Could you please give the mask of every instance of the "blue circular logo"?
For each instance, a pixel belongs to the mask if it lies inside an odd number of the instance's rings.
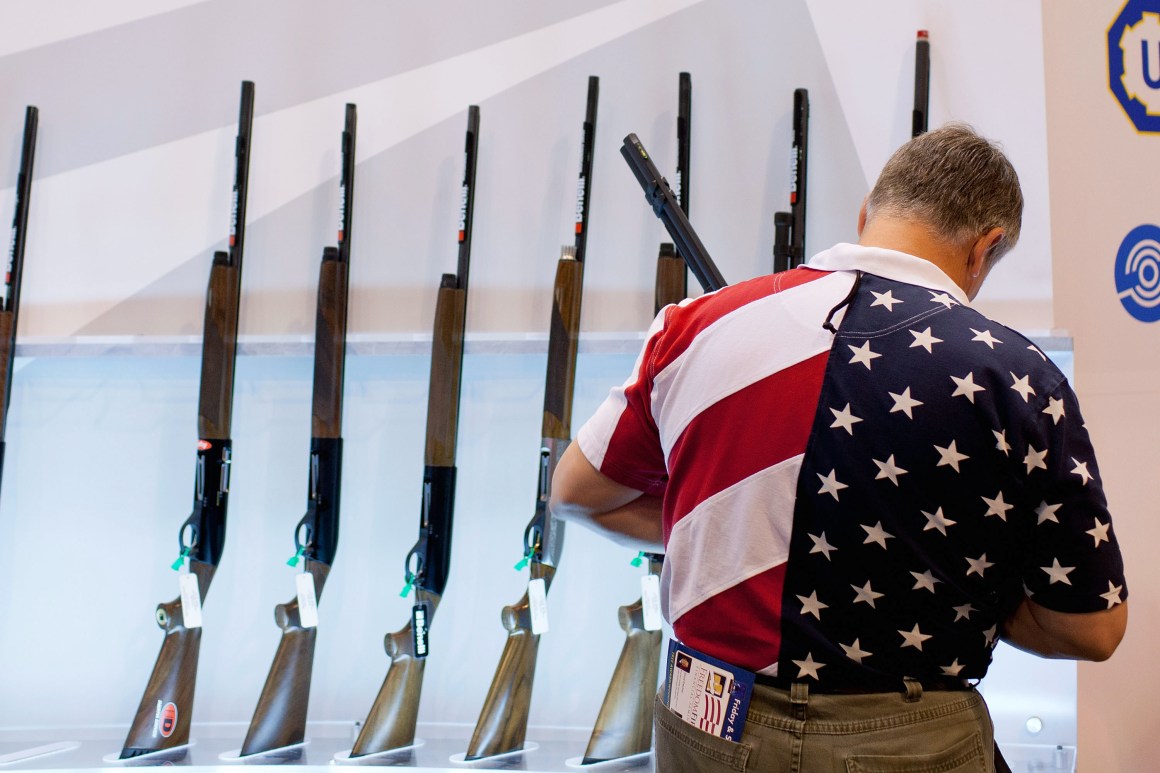
[[[1160,227],[1145,224],[1134,228],[1123,240],[1118,251],[1115,264],[1115,279],[1117,296],[1130,315],[1143,322],[1160,322]]]
[[[1160,133],[1160,0],[1128,0],[1107,31],[1109,87],[1138,132]]]

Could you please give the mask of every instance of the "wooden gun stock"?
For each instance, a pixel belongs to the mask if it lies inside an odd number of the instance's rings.
[[[325,254],[335,259],[323,259],[320,268],[316,320],[312,420],[312,438],[337,438],[341,436],[342,411],[342,392],[344,383],[345,349],[348,309],[348,288],[349,264],[336,259],[339,254],[336,250]]]
[[[161,649],[120,754],[120,759],[130,759],[141,755],[188,744],[201,637],[201,627],[189,628],[185,626],[181,598],[169,602],[159,604],[156,610],[156,622],[165,633]],[[201,597],[203,601],[216,570],[215,566],[191,559],[189,571],[198,577]]]
[[[238,326],[240,283],[240,267],[226,263],[227,252],[216,252],[208,284],[204,326],[198,424],[199,439],[230,438],[237,332]]]
[[[410,746],[414,741],[426,659],[416,656],[412,627],[410,621],[402,629],[385,637],[384,645],[391,662],[382,686],[350,754],[352,758]],[[439,595],[418,588],[416,592],[416,601],[427,606],[427,623],[432,620],[441,599]]]
[[[526,591],[517,603],[503,609],[501,618],[508,635],[506,643],[466,753],[465,760],[470,761],[521,750],[525,741],[540,636],[532,633],[529,599]],[[549,587],[555,572],[555,567],[534,562],[530,565],[532,579],[543,579]]]
[[[278,605],[275,610],[275,621],[282,632],[281,639],[240,752],[241,756],[257,754],[300,743],[304,740],[307,709],[317,631],[317,627],[303,627],[299,611],[298,599],[294,598],[287,603]],[[320,598],[330,567],[323,563],[306,560],[306,571],[313,575],[316,593]]]
[[[687,266],[685,262],[676,252],[674,245],[670,243],[661,243],[657,260],[654,302],[654,313],[658,313],[667,305],[678,303],[687,297]]]

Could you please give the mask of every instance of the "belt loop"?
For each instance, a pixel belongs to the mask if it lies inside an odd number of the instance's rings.
[[[922,699],[923,692],[922,683],[909,677],[904,677],[903,681],[905,688],[905,698],[906,702],[916,702]]]
[[[790,684],[790,701],[792,705],[793,714],[796,720],[804,720],[808,706],[809,689],[807,683],[795,681]]]

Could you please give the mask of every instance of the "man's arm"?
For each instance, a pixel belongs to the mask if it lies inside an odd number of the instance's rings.
[[[582,524],[620,544],[636,549],[659,553],[663,551],[663,540],[661,514],[662,498],[644,494],[640,491],[616,482],[596,469],[583,454],[576,443],[572,443],[559,460],[552,480],[550,508],[554,516]]]
[[[1051,610],[1025,597],[1003,626],[1002,638],[1014,646],[1044,657],[1100,661],[1108,659],[1123,638],[1127,621],[1127,602],[1120,603],[1110,609],[1087,613],[1064,613]]]

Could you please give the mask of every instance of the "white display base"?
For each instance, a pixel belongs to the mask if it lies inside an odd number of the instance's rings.
[[[381,758],[404,755],[413,750],[423,746],[427,743],[422,738],[415,738],[412,744],[352,758],[349,753],[354,749],[347,749],[336,753],[332,759],[335,765],[382,764],[375,761]]]
[[[244,764],[255,761],[260,762],[264,760],[301,757],[302,749],[310,744],[310,739],[306,738],[302,742],[272,749],[265,751],[243,756],[240,748],[227,751],[218,755],[219,760],[225,762],[240,762]]]
[[[448,759],[454,765],[464,767],[492,767],[496,763],[503,764],[504,761],[521,756],[539,749],[539,744],[531,742],[526,742],[522,749],[490,756],[474,760],[466,760],[466,752],[456,753]]]
[[[639,754],[583,765],[583,756],[565,759],[565,766],[571,769],[586,770],[606,770],[623,769],[623,765],[642,765],[651,759],[652,751]]]
[[[126,766],[158,764],[162,765],[178,756],[184,756],[190,748],[196,744],[196,740],[191,739],[189,743],[129,758],[121,759],[119,751],[103,755],[101,759],[106,764]],[[72,748],[79,748],[79,743],[78,745]]]

